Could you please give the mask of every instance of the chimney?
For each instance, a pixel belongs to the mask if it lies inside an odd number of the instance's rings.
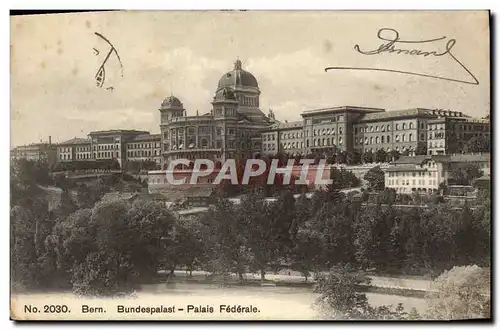
[[[51,145],[51,136],[49,136],[49,145]]]

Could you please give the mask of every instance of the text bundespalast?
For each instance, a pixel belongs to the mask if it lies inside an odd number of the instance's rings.
[[[209,305],[187,305],[182,308],[176,308],[174,305],[170,306],[166,306],[162,305],[158,306],[140,306],[142,305],[131,306],[117,305],[117,313],[136,314],[168,314],[180,312],[195,313],[214,313],[215,311],[214,307]],[[256,306],[250,305],[218,305],[219,313],[237,314],[254,313],[259,313],[260,311]]]

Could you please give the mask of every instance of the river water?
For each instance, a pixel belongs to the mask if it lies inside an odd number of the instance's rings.
[[[173,284],[155,284],[142,286],[141,291],[127,298],[103,299],[78,297],[69,292],[61,292],[12,295],[11,303],[11,310],[17,318],[26,319],[79,319],[114,320],[118,319],[139,320],[184,320],[188,319],[199,320],[233,319],[296,320],[308,320],[319,319],[312,305],[317,295],[307,288],[271,287],[222,287],[218,285],[182,283]],[[414,307],[421,313],[425,310],[426,304],[423,299],[381,294],[367,293],[371,305],[396,305],[401,302],[408,311]],[[165,311],[151,314],[151,310],[146,311],[123,313],[119,308],[156,307],[163,307]],[[68,305],[69,313],[43,313],[44,305]],[[27,311],[25,306],[35,306],[41,311],[37,313]],[[227,306],[241,306],[239,310],[227,312]],[[90,307],[96,308],[95,312],[89,313]],[[207,313],[195,313],[204,309]]]

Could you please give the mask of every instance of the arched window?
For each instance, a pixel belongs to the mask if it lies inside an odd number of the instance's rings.
[[[406,142],[405,141],[406,136],[404,132],[402,135],[402,142]]]
[[[379,144],[379,139],[378,135],[375,139],[375,143],[378,144]],[[378,126],[377,127],[378,129]]]
[[[411,133],[409,135],[409,141],[412,142],[413,137]]]

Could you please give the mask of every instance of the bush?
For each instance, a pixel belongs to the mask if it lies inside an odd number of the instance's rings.
[[[452,320],[467,319],[490,318],[490,270],[487,268],[481,268],[475,265],[473,266],[466,266],[454,267],[449,271],[444,271],[434,282],[438,292],[428,294],[427,298],[429,306],[428,314],[430,319]]]
[[[319,274],[317,278],[318,283],[314,290],[315,293],[319,293],[320,295],[315,304],[320,317],[324,319],[351,320],[416,320],[421,318],[415,309],[408,313],[404,311],[404,306],[400,302],[395,308],[391,305],[384,305],[376,307],[370,306],[365,293],[360,292],[360,286],[365,286],[370,284],[370,279],[362,272],[357,271],[349,265],[333,267],[327,275]]]
[[[138,275],[133,269],[129,260],[117,255],[112,256],[105,253],[94,253],[89,254],[83,262],[74,267],[72,280],[74,293],[89,296],[114,296],[118,294],[128,294],[133,292],[135,288],[132,283],[136,282],[130,279]]]

